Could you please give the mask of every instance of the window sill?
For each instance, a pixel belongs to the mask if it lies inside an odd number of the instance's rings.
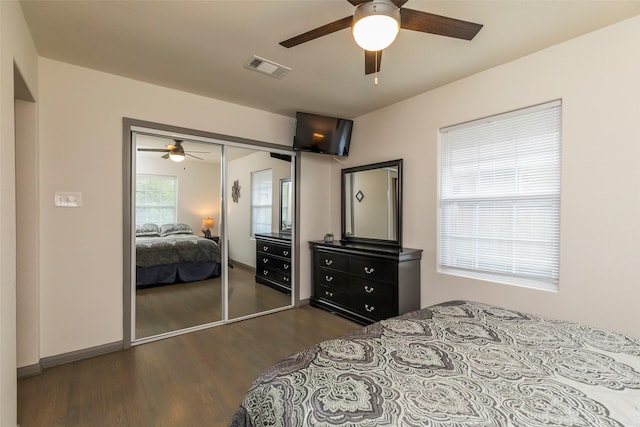
[[[509,277],[486,273],[462,270],[450,268],[438,267],[437,272],[443,274],[450,275],[501,284],[515,286],[544,291],[555,292],[559,292],[559,285],[556,283],[550,283],[523,278]]]

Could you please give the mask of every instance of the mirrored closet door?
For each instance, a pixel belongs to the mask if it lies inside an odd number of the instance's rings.
[[[228,296],[229,318],[240,318],[256,313],[277,309],[291,304],[291,290],[286,288],[287,280],[291,278],[292,260],[290,248],[291,244],[290,234],[279,237],[280,189],[280,179],[291,179],[291,156],[273,156],[270,152],[236,147],[224,147],[227,154],[227,193],[232,195],[227,206],[227,220],[229,264],[228,275],[229,279]],[[278,286],[282,282],[285,286]]]
[[[294,261],[292,253],[294,163],[289,153],[227,141],[146,129],[131,131],[131,267],[131,345],[137,344],[293,306],[292,293]],[[264,254],[265,248],[281,252]]]
[[[209,323],[220,322],[223,318],[222,307],[221,250],[219,244],[221,185],[221,169],[222,147],[211,144],[140,134],[135,137],[136,152],[135,197],[135,238],[136,242],[135,263],[136,268],[135,311],[135,338],[144,338]]]

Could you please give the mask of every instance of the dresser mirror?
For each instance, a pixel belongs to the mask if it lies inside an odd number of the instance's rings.
[[[349,243],[373,243],[401,247],[402,226],[402,159],[343,169],[341,178],[342,192],[342,242]]]
[[[290,234],[292,229],[292,215],[293,211],[292,200],[292,192],[291,177],[280,179],[280,207],[279,211],[280,225],[280,232]]]

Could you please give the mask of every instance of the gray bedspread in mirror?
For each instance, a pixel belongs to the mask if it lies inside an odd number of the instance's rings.
[[[215,241],[190,234],[178,234],[161,237],[136,237],[136,283],[138,287],[151,285],[173,283],[178,281],[185,282],[200,280],[220,275],[220,261],[221,257],[220,248]]]
[[[251,386],[241,406],[230,423],[230,427],[299,426],[482,426],[600,426],[605,427],[640,426],[640,340],[579,324],[553,320],[475,302],[454,301],[437,305],[371,325],[345,337],[326,341],[291,356],[264,372]]]

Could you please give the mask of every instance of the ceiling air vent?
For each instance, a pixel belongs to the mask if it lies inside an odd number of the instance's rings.
[[[254,55],[246,64],[245,67],[268,75],[275,78],[281,78],[290,71],[293,70],[290,68],[266,59]]]

